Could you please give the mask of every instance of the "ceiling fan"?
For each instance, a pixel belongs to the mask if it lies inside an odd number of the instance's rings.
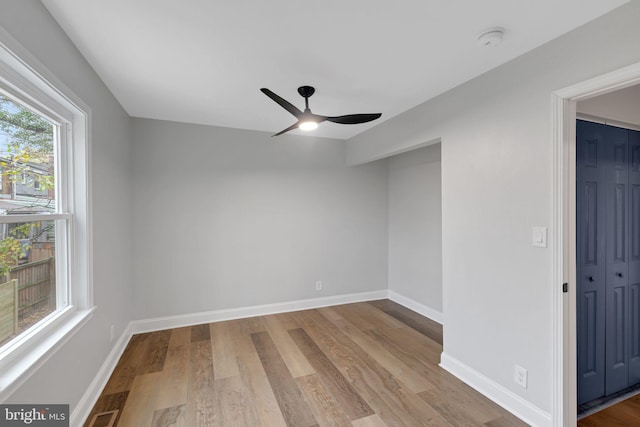
[[[309,108],[309,103],[308,98],[312,96],[315,92],[314,88],[310,86],[302,86],[298,88],[298,93],[305,98],[305,110],[302,111],[287,101],[268,89],[264,88],[259,89],[266,95],[298,119],[295,124],[271,136],[277,136],[297,128],[304,130],[311,130],[316,129],[319,123],[326,121],[342,124],[357,124],[364,123],[378,119],[381,115],[380,113],[364,114],[354,114],[338,116],[325,116],[313,114]]]

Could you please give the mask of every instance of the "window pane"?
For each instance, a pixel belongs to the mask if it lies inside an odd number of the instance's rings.
[[[34,221],[36,222],[0,224],[0,345],[3,345],[56,310],[55,234],[55,221]]]
[[[30,110],[0,94],[0,215],[4,215],[55,212],[55,174],[54,167],[55,125],[39,114]]]

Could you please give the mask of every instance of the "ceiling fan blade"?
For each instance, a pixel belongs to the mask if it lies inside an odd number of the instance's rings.
[[[342,124],[357,124],[369,122],[377,119],[381,117],[381,113],[374,113],[372,114],[355,114],[347,115],[332,117],[326,117],[326,120],[332,122]]]
[[[292,104],[279,96],[273,92],[266,88],[259,89],[266,95],[277,103],[297,118],[303,115],[303,112]]]
[[[315,122],[319,124],[329,119],[327,118],[329,117],[320,115],[310,113],[305,117],[308,117],[310,120]],[[299,121],[304,121],[304,118],[303,118]]]
[[[299,126],[300,122],[298,121],[289,127],[271,136],[273,137],[281,135],[292,130],[297,128]]]

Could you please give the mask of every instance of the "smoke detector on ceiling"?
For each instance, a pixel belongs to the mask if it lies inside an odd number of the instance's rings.
[[[499,45],[503,41],[504,33],[504,29],[499,27],[495,27],[484,31],[477,39],[478,45],[483,46],[495,46]]]

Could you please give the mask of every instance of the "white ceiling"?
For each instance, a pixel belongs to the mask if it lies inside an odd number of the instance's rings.
[[[41,0],[131,116],[194,123],[277,132],[294,123],[295,118],[258,90],[265,86],[302,109],[305,104],[295,89],[304,84],[315,86],[317,91],[310,101],[312,112],[325,115],[380,112],[384,116],[375,122],[357,125],[322,124],[313,135],[347,139],[585,23],[623,4],[626,0],[413,0],[327,0],[323,1],[289,0]],[[482,31],[495,25],[506,29],[504,42],[498,47],[480,48],[475,41]]]

